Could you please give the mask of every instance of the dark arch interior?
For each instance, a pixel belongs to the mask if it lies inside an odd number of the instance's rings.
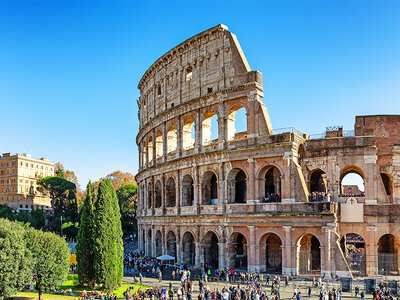
[[[239,232],[233,240],[232,246],[234,255],[234,267],[237,269],[242,269],[247,270],[247,243],[246,238],[241,234]]]
[[[321,262],[320,245],[319,241],[315,236],[310,234],[306,234],[299,240],[298,255],[298,273],[303,275],[312,274],[318,274],[321,269]]]
[[[391,181],[389,176],[385,173],[381,173],[380,176],[381,174],[382,181],[384,185],[386,194],[387,196],[391,196]]]
[[[176,238],[175,234],[171,231],[169,231],[167,235],[167,251],[166,251],[168,255],[173,256],[176,260],[177,258],[176,239]]]
[[[176,191],[175,182],[173,178],[169,178],[167,182],[166,189],[166,206],[169,207],[175,207],[176,205]]]
[[[270,234],[266,240],[265,248],[266,250],[265,254],[266,270],[267,272],[280,273],[282,269],[282,243],[280,238],[275,234]]]
[[[216,175],[212,172],[209,172],[204,175],[203,184],[203,204],[207,205],[212,204],[216,204],[218,197],[217,183],[217,179]]]
[[[150,183],[148,186],[148,191],[147,195],[148,195],[147,199],[148,203],[148,208],[151,208],[152,204],[152,187]]]
[[[211,232],[207,233],[204,239],[204,264],[208,264],[210,266],[214,268],[218,268],[219,258],[218,239],[215,233],[214,232]]]
[[[160,208],[162,205],[162,190],[160,181],[157,181],[155,187],[155,208]]]
[[[272,167],[266,172],[265,177],[265,197],[267,202],[280,202],[281,188],[281,181],[280,174],[279,170],[275,167]]]
[[[161,256],[163,254],[162,251],[162,236],[160,231],[157,231],[156,235],[155,236],[155,243],[156,257]]]
[[[397,240],[395,236],[391,234],[385,234],[379,239],[378,244],[378,273],[382,275],[399,275],[398,264],[398,260],[399,248]]]
[[[327,188],[326,183],[327,185],[326,179],[326,175],[324,171],[320,170],[316,170],[311,174],[310,181],[310,192],[321,192],[325,193],[327,192]]]
[[[235,181],[235,203],[246,203],[246,188],[247,190],[246,181],[246,175],[243,170],[241,170],[236,174]]]
[[[183,236],[182,240],[183,252],[183,263],[186,265],[194,265],[195,263],[195,244],[193,235],[189,232],[186,232]]]
[[[345,235],[344,235],[340,241],[340,245],[344,256],[350,268],[353,275],[358,276],[364,276],[366,273],[366,261],[365,242],[363,238],[359,235],[354,233],[350,233]]]
[[[190,206],[194,204],[194,189],[193,180],[191,176],[190,175],[186,175],[183,180],[182,185],[182,205],[185,206]]]

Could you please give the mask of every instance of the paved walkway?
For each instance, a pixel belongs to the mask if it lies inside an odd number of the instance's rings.
[[[307,290],[308,292],[308,287],[313,284],[309,281],[290,281],[289,286],[285,287],[283,281],[281,284],[280,295],[281,293],[281,299],[291,299],[295,287],[299,287],[304,300],[308,300]],[[144,277],[142,284],[145,285],[155,287],[169,287],[170,281],[174,289],[180,288],[180,281],[172,281],[164,280],[160,283],[158,279]],[[210,289],[218,288],[220,290],[225,287],[230,287],[231,283],[220,281],[215,282],[208,282]],[[337,288],[341,287],[339,282],[324,282],[325,290],[330,290],[334,287]],[[353,294],[347,293],[342,293],[342,297],[348,299],[355,299],[361,300],[360,295],[356,298],[354,296],[354,291]],[[312,294],[311,299],[319,299],[319,288],[316,287],[312,289]],[[199,288],[198,281],[194,281],[194,295],[193,299],[197,299],[197,296],[199,292]],[[134,283],[133,277],[124,277],[124,282]],[[271,284],[267,286],[265,283],[261,286],[268,291],[268,295],[270,295]],[[370,299],[373,297],[370,295],[366,295],[366,299]],[[365,286],[359,286],[361,291]],[[355,286],[353,284],[353,292]]]

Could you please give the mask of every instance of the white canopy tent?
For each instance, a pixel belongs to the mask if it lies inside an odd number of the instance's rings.
[[[169,264],[170,264],[171,261],[173,261],[172,265],[173,264],[175,263],[175,257],[171,256],[167,254],[163,254],[165,255],[162,255],[156,258],[159,260],[161,260],[161,262],[165,262]]]

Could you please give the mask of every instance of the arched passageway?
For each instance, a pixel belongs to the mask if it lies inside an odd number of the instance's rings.
[[[218,238],[214,232],[210,231],[205,235],[203,241],[204,249],[204,264],[206,264],[212,267],[217,269],[219,265],[219,255]]]
[[[273,233],[267,233],[261,240],[261,249],[262,261],[264,261],[265,271],[273,273],[282,273],[282,242],[279,236]]]
[[[318,239],[314,235],[310,234],[304,234],[299,240],[297,244],[297,271],[298,275],[303,275],[320,274],[321,268],[321,262],[320,243]]]
[[[146,251],[145,249],[146,255],[151,256],[152,256],[152,232],[150,228],[148,231],[146,243]]]
[[[383,185],[385,189],[385,191],[387,198],[388,202],[391,203],[392,201],[392,188],[393,190],[392,180],[390,176],[388,174],[384,173],[380,173]]]
[[[345,168],[341,175],[340,180],[340,196],[345,197],[365,197],[365,185],[364,178],[362,172],[358,168],[353,166],[350,166]]]
[[[227,180],[228,198],[228,202],[231,203],[246,203],[246,194],[247,190],[246,175],[244,171],[238,168],[234,168],[229,172]]]
[[[155,256],[157,257],[162,255],[162,235],[160,231],[159,230],[156,232],[155,239]]]
[[[343,253],[353,275],[354,276],[362,276],[366,275],[366,251],[364,238],[359,235],[354,233],[349,233],[344,235],[340,241],[340,245]]]
[[[169,231],[167,235],[167,245],[166,254],[167,254],[174,257],[176,262],[177,258],[177,254],[176,239],[175,233],[173,231]]]
[[[175,207],[176,205],[176,191],[175,180],[171,177],[170,177],[167,182],[166,187],[166,207]]]
[[[160,208],[162,205],[162,189],[161,182],[159,180],[156,182],[155,189],[155,208]]]
[[[183,126],[182,139],[182,145],[184,150],[190,149],[194,147],[195,143],[195,124],[194,120],[189,118],[190,119],[186,119]]]
[[[266,173],[265,174],[265,200],[268,202],[280,202],[281,198],[281,175],[279,170],[275,167],[270,167]]]
[[[209,145],[212,141],[217,139],[218,137],[218,117],[216,113],[214,112],[208,112],[204,117],[203,121],[202,122],[202,145]]]
[[[240,233],[233,233],[231,237],[230,248],[230,254],[231,254],[229,263],[230,267],[236,269],[247,270],[248,261],[247,250],[247,246],[248,244],[246,239],[244,235]]]
[[[150,209],[152,206],[152,184],[150,183],[148,184],[147,193],[147,207]]]
[[[327,193],[327,181],[325,172],[320,169],[319,169],[312,171],[310,178],[310,186],[309,184],[310,190],[309,188],[310,193],[316,192],[317,193]]]
[[[185,233],[182,238],[182,244],[183,260],[183,264],[186,265],[194,265],[195,263],[195,243],[194,238],[191,232],[185,232]]]
[[[234,105],[231,109],[227,119],[227,137],[228,141],[231,140],[237,139],[244,138],[246,137],[247,129],[247,115],[245,107],[239,104],[238,105]]]
[[[378,242],[378,273],[382,275],[399,275],[399,242],[398,238],[391,234],[386,234],[381,236]]]
[[[184,176],[182,183],[182,206],[190,206],[194,205],[194,192],[193,177],[188,174]]]
[[[203,175],[202,186],[202,204],[207,205],[214,204],[218,204],[218,193],[217,178],[214,172],[210,171],[208,171]]]

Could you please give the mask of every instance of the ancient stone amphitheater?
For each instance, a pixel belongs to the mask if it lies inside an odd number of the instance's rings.
[[[236,268],[252,271],[302,275],[319,274],[327,276],[399,275],[400,199],[400,116],[356,116],[354,130],[347,131],[340,127],[327,128],[323,134],[316,136],[304,134],[293,128],[273,130],[263,98],[262,73],[251,70],[235,35],[223,25],[218,25],[188,39],[161,56],[145,73],[138,85],[142,96],[138,99],[140,128],[137,137],[140,170],[136,177],[139,189],[138,210],[139,249],[149,256],[171,255],[180,263],[196,266],[207,263],[217,269]],[[359,176],[365,187],[346,184],[343,179],[349,174]],[[244,120],[241,125],[236,121],[241,110]],[[245,128],[241,133],[236,128],[240,125]]]

